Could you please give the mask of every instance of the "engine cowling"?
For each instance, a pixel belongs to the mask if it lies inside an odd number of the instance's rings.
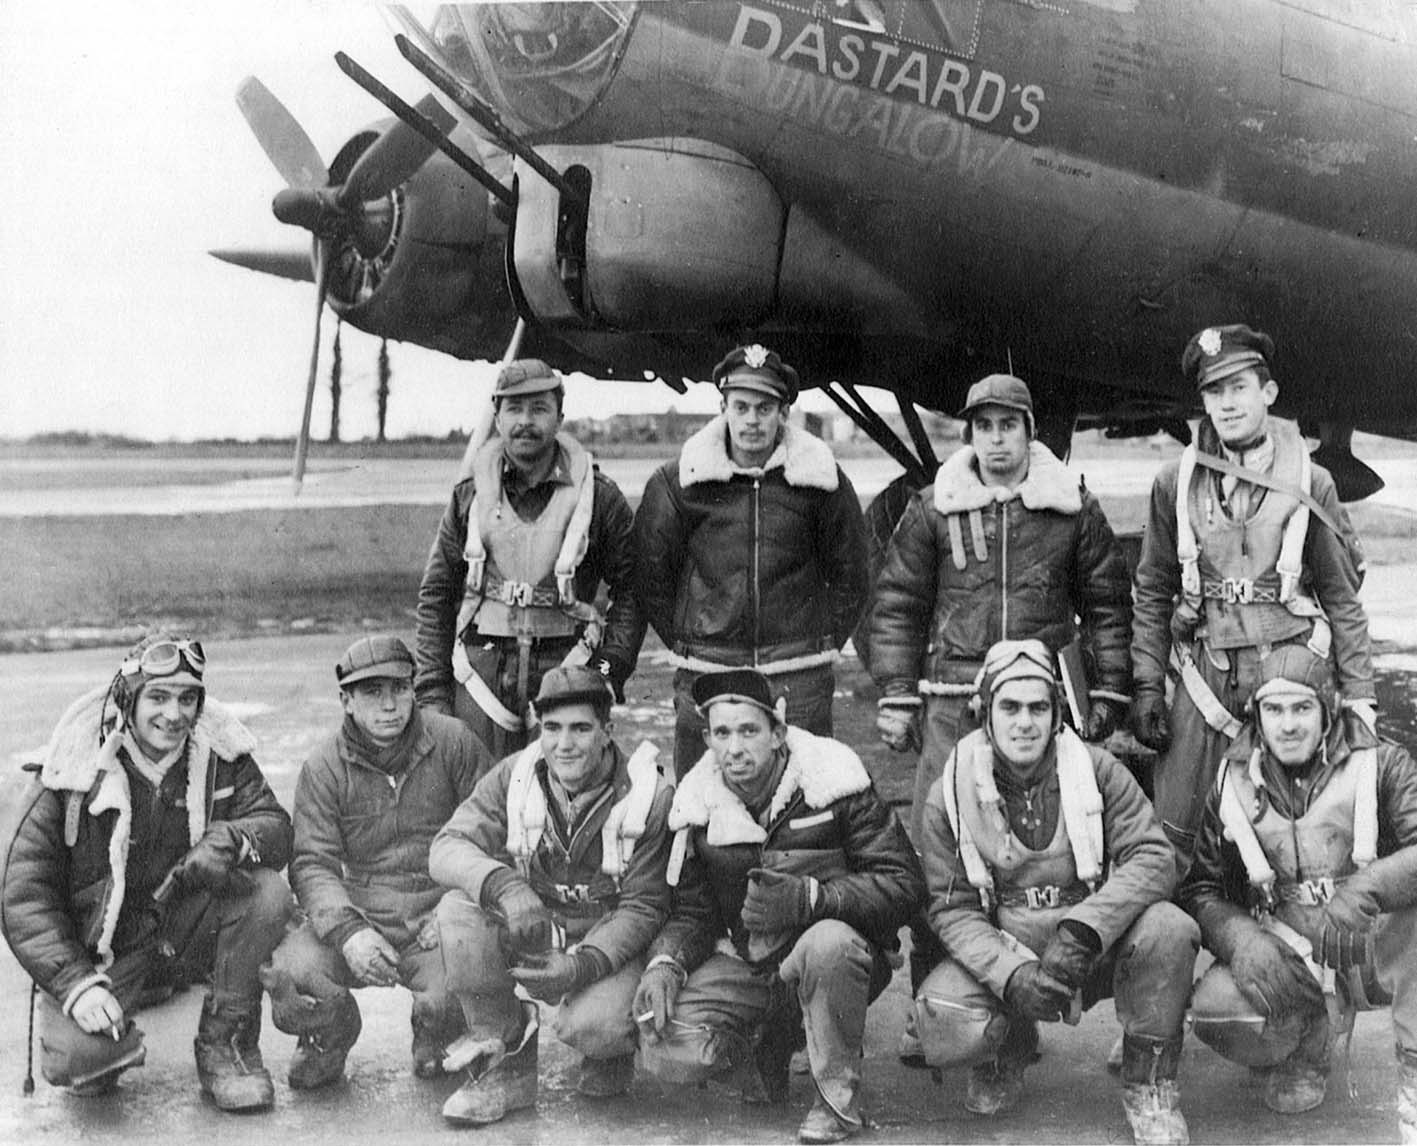
[[[375,336],[410,341],[468,359],[497,353],[514,316],[503,265],[506,227],[491,209],[489,193],[442,154],[434,154],[416,174],[384,200],[364,205],[363,218],[350,232],[324,242],[330,263],[329,302],[341,319]],[[359,155],[378,137],[373,129],[350,139],[331,165],[331,184],[341,184]],[[470,131],[456,129],[452,141],[472,155],[488,149]],[[509,159],[499,152],[483,157],[492,173],[507,178]]]

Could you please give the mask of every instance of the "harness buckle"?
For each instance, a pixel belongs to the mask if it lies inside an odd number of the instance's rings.
[[[1048,908],[1055,908],[1061,905],[1061,889],[1054,884],[1041,887],[1029,887],[1024,889],[1025,902],[1030,909],[1037,910]]]
[[[529,608],[533,602],[534,586],[528,581],[502,581],[500,594],[502,603],[514,607]]]
[[[1249,578],[1226,578],[1221,581],[1222,598],[1226,603],[1250,604],[1254,599],[1254,581]]]
[[[1328,903],[1332,898],[1335,888],[1334,880],[1328,876],[1314,880],[1306,880],[1296,884],[1299,892],[1299,902],[1307,906],[1321,906]]]

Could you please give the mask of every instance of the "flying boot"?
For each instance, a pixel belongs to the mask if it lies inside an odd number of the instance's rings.
[[[524,1025],[520,1037],[507,1040],[500,1038],[478,1039],[469,1033],[450,1046],[441,1067],[447,1072],[466,1071],[467,1081],[447,1099],[442,1109],[443,1118],[456,1125],[485,1125],[499,1121],[513,1111],[534,1106],[537,1097],[539,1017],[535,1002],[523,1002]]]
[[[1187,1123],[1180,1109],[1180,1097],[1177,1078],[1182,1041],[1180,1037],[1164,1040],[1124,1034],[1122,1056],[1123,1104],[1135,1143],[1139,1146],[1188,1146],[1190,1140]]]
[[[348,1053],[363,1029],[359,1007],[351,994],[346,993],[333,999],[321,1001],[320,1008],[327,1012],[320,1022],[300,1032],[296,1048],[291,1058],[288,1071],[288,1084],[294,1090],[311,1090],[335,1084],[342,1079]]]
[[[1397,1104],[1400,1140],[1403,1146],[1417,1146],[1417,1052],[1406,1051],[1398,1049],[1399,1084]]]
[[[1264,1081],[1263,1099],[1266,1106],[1275,1113],[1298,1114],[1313,1110],[1324,1102],[1336,1025],[1327,1010],[1319,1010],[1308,1026],[1297,1049],[1287,1058],[1269,1070]]]
[[[273,1082],[263,1064],[259,1047],[261,1016],[259,998],[238,1004],[210,998],[204,1003],[194,1046],[198,1076],[202,1091],[210,1095],[218,1108],[227,1111],[252,1111],[272,1107],[274,1100]]]
[[[411,1013],[412,1042],[411,1047],[413,1073],[416,1077],[426,1080],[442,1078],[445,1073],[442,1064],[448,1046],[467,1030],[461,1007],[455,996],[414,992]]]
[[[994,1059],[974,1066],[970,1071],[964,1105],[972,1113],[989,1116],[1016,1108],[1021,1095],[1024,1068],[1038,1058],[1038,1032],[1035,1022],[1012,1017]]]

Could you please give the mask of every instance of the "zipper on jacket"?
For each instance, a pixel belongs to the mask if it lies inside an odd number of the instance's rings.
[[[759,652],[761,645],[761,604],[760,581],[760,498],[761,478],[754,478],[753,489],[752,553],[753,575],[753,638],[752,661],[755,668],[759,661]]]
[[[1006,503],[995,507],[999,516],[998,531],[1000,562],[1001,626],[1000,640],[1008,640],[1008,507]]]

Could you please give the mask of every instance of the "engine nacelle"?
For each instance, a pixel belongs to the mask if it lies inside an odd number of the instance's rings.
[[[488,192],[442,154],[437,154],[381,204],[366,204],[367,222],[358,232],[330,243],[329,302],[341,319],[375,336],[411,341],[466,359],[498,354],[514,315],[506,285],[503,255],[506,228],[492,212]],[[378,135],[368,131],[349,141],[331,166],[332,183],[342,182],[358,156]],[[458,128],[452,140],[471,155],[487,148],[471,132]],[[495,174],[506,180],[509,166],[506,156],[497,152],[486,161]]]
[[[511,261],[524,305],[541,325],[566,330],[594,328],[662,332],[749,326],[770,316],[776,304],[778,271],[786,225],[786,207],[763,173],[736,153],[701,140],[648,140],[590,147],[546,146],[537,151],[587,197],[582,207],[517,161],[518,202]]]

